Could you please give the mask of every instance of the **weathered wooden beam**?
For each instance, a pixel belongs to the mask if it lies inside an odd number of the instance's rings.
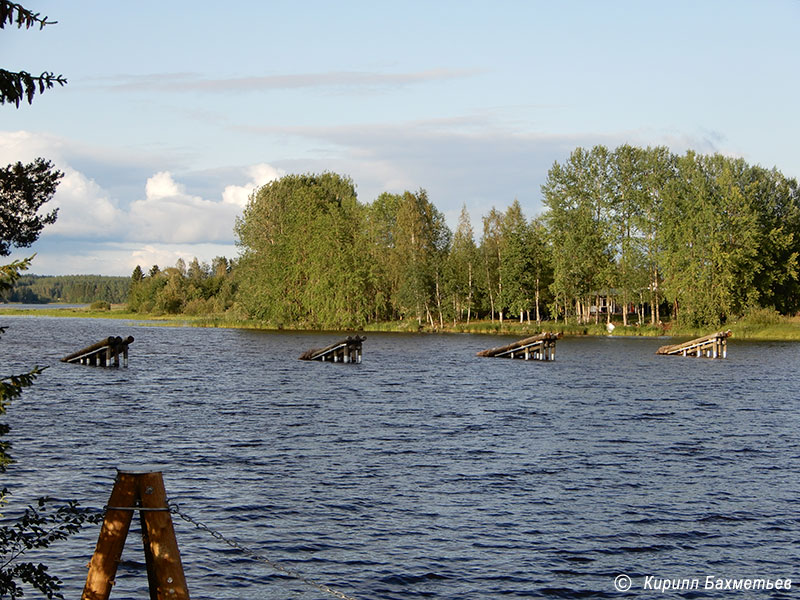
[[[655,353],[659,355],[672,355],[695,356],[701,357],[706,356],[713,358],[726,357],[727,353],[727,338],[733,334],[730,330],[713,333],[699,338],[676,344],[662,346]]]
[[[362,343],[367,337],[356,335],[354,336],[349,336],[344,340],[332,344],[323,348],[312,349],[305,352],[298,358],[301,360],[315,360],[352,363],[360,363],[362,355]]]
[[[525,358],[529,359],[533,353],[536,360],[553,360],[555,353],[555,342],[562,337],[561,333],[544,332],[540,334],[523,339],[504,346],[492,348],[478,352],[476,356],[487,357],[496,357],[509,356],[513,358],[515,353],[519,352],[523,353]]]
[[[114,344],[118,338],[112,336],[107,338],[69,355],[61,359],[62,362],[68,362],[79,359],[86,355],[90,354]]]
[[[126,338],[111,336],[79,351],[73,353],[61,359],[61,362],[88,364],[94,366],[105,366],[110,365],[113,359],[114,366],[119,366],[119,355],[122,354],[127,365],[128,345],[134,341],[133,335]]]

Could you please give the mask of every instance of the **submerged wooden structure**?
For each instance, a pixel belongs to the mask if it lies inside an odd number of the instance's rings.
[[[104,367],[109,366],[120,367],[120,356],[122,356],[124,366],[128,365],[128,347],[134,340],[133,335],[126,338],[111,336],[81,350],[71,354],[61,359],[61,362],[94,366],[100,366]]]
[[[488,357],[500,357],[515,358],[527,360],[532,360],[551,361],[555,359],[556,340],[563,336],[561,333],[555,333],[545,332],[504,346],[488,349],[477,353],[477,356]]]
[[[190,600],[161,471],[128,471],[118,470],[94,554],[89,563],[89,569],[81,600],[109,600],[127,536],[135,511],[139,513],[149,590],[151,600]]]
[[[674,355],[691,356],[713,358],[727,358],[727,338],[732,335],[732,331],[728,330],[719,332],[678,344],[662,346],[657,350],[656,354],[663,355]]]
[[[350,336],[343,340],[322,348],[308,350],[300,356],[300,360],[313,360],[346,363],[362,363],[362,343],[367,337],[356,335]]]

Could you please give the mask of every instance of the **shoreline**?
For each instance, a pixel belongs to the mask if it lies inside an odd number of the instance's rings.
[[[690,338],[707,335],[713,328],[700,329],[629,325],[625,327],[620,323],[614,323],[615,328],[611,334],[607,331],[605,322],[585,324],[546,321],[540,324],[505,320],[502,325],[497,321],[482,320],[469,323],[447,324],[442,328],[419,327],[415,321],[386,322],[369,324],[362,328],[314,328],[299,326],[277,326],[254,321],[232,319],[224,316],[204,315],[200,316],[139,314],[127,311],[124,306],[116,306],[109,310],[90,310],[88,306],[49,308],[45,304],[40,308],[17,308],[12,305],[0,305],[0,316],[43,316],[57,318],[91,318],[136,321],[155,326],[246,329],[267,331],[336,332],[354,331],[392,333],[433,334],[449,333],[456,334],[504,335],[524,337],[548,331],[574,337],[637,337]],[[767,341],[800,341],[800,317],[782,317],[777,320],[762,322],[741,319],[716,329],[731,329],[733,340]]]

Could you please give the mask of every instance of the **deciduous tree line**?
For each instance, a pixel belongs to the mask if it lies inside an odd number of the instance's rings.
[[[552,288],[561,311],[573,311],[581,321],[588,319],[587,308],[599,296],[608,296],[628,307],[632,302],[649,311],[652,323],[660,319],[663,305],[683,324],[697,326],[718,325],[753,308],[773,308],[785,314],[800,309],[800,289],[798,285],[798,253],[800,249],[800,208],[797,182],[776,171],[749,165],[743,160],[716,155],[699,155],[691,151],[679,157],[662,147],[644,149],[626,145],[611,151],[602,146],[576,149],[563,164],[553,164],[542,190],[554,277]]]
[[[138,265],[131,276],[127,300],[130,310],[141,313],[202,315],[223,313],[232,307],[234,299],[235,285],[231,272],[232,265],[225,257],[218,257],[213,260],[211,265],[199,262],[195,257],[188,266],[182,258],[178,260],[175,267],[170,267],[162,270],[156,265],[152,266],[147,276]]]
[[[222,269],[193,265],[133,276],[131,307],[180,313],[187,306],[223,309],[235,306],[240,315],[277,325],[347,328],[375,322],[411,319],[434,328],[479,318],[528,320],[575,319],[579,322],[612,318],[644,325],[673,317],[691,326],[715,326],[755,308],[773,308],[785,314],[799,310],[798,255],[800,251],[800,209],[797,183],[778,172],[719,155],[674,154],[664,147],[642,148],[625,145],[612,150],[602,146],[575,149],[566,161],[552,165],[543,188],[544,214],[528,219],[516,199],[504,212],[493,208],[482,219],[482,228],[477,236],[465,207],[453,233],[424,190],[399,194],[383,193],[370,204],[359,203],[352,180],[334,173],[289,175],[255,190],[235,227],[242,256]]]

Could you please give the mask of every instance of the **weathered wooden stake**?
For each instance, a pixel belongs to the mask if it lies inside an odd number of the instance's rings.
[[[146,566],[151,600],[189,600],[189,596],[161,472],[119,471],[109,501],[95,551],[90,563],[82,600],[107,600],[110,595],[134,511],[140,512]]]

